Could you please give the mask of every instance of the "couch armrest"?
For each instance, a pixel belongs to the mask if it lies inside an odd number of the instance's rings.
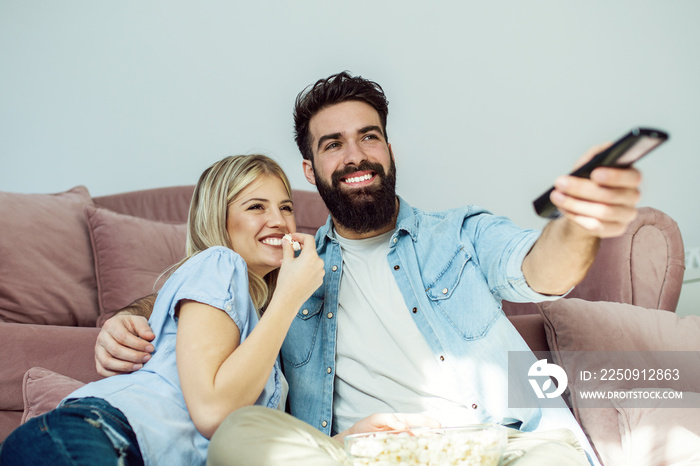
[[[95,342],[100,329],[91,327],[73,327],[26,324],[0,323],[0,353],[2,360],[0,367],[0,410],[24,410],[22,387],[25,372],[32,367],[42,367],[84,382],[100,379],[95,369],[94,352]]]
[[[544,325],[544,319],[542,315],[537,314],[512,315],[507,317],[521,335],[532,351],[549,351]]]

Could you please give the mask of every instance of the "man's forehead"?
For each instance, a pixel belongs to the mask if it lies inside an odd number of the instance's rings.
[[[381,126],[380,118],[378,112],[370,105],[362,101],[353,100],[334,104],[324,108],[318,112],[310,119],[309,127],[313,142],[316,141],[321,137],[328,134],[338,133],[343,134],[351,134],[370,126]]]

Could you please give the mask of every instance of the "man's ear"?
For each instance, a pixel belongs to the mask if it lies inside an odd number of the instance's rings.
[[[387,144],[391,158],[394,162],[395,163],[396,161],[393,152],[392,147],[390,143],[387,143]]]
[[[308,182],[313,185],[317,185],[316,184],[315,176],[313,168],[312,163],[310,160],[304,159],[303,162],[303,167],[304,175]]]

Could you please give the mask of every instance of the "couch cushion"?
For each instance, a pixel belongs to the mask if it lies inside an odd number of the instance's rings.
[[[34,417],[38,416],[55,408],[61,400],[71,393],[85,384],[79,381],[64,375],[59,374],[53,371],[39,367],[33,367],[26,372],[24,377],[23,386],[24,410],[21,421],[22,424]]]
[[[95,287],[95,275],[88,231],[84,215],[84,208],[92,202],[87,189],[82,185],[65,192],[56,194],[23,194],[0,192],[0,217],[2,224],[0,241],[0,322],[93,326],[97,318],[97,295]]]
[[[154,293],[163,281],[156,282],[163,272],[185,256],[186,224],[170,224],[121,214],[102,208],[90,206],[86,210],[95,263],[100,313],[99,326],[115,312],[137,299]]]
[[[691,464],[700,464],[700,393],[684,392],[683,397],[684,404],[694,405],[694,408],[674,406],[673,401],[666,399],[654,400],[654,406],[638,407],[635,399],[618,400],[613,403],[619,414],[619,426],[624,454],[629,464],[637,466],[645,466]]]
[[[562,363],[561,358],[556,355],[565,352],[606,351],[700,351],[700,316],[690,316],[682,318],[671,312],[654,309],[649,309],[627,304],[604,302],[590,302],[575,298],[565,299],[537,304],[545,320],[545,329],[549,346],[555,357],[555,362]],[[618,422],[618,413],[611,400],[607,408],[580,408],[574,401],[573,409],[575,416],[584,428],[604,464],[626,464]],[[566,366],[567,372],[574,373],[576,369]]]

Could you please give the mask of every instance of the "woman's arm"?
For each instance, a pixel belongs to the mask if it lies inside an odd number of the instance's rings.
[[[284,256],[276,290],[263,316],[247,338],[241,344],[239,329],[231,318],[222,310],[194,301],[181,301],[180,306],[176,348],[178,369],[183,394],[194,423],[202,435],[209,438],[228,414],[241,407],[254,404],[265,386],[287,332],[300,306],[322,284],[323,262],[316,254],[313,237],[306,235],[295,235],[295,239],[304,237],[304,251],[296,258],[289,242],[283,242]]]

